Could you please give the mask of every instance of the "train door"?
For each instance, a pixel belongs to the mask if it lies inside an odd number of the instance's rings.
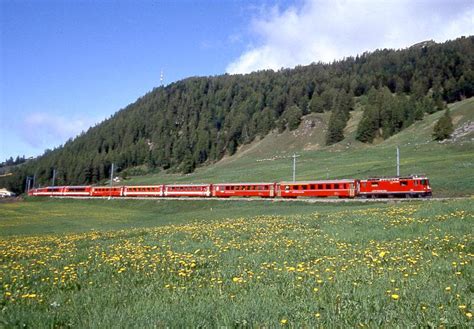
[[[276,183],[275,185],[274,183],[275,189],[275,194],[277,197],[281,197],[281,185],[280,183]]]
[[[360,184],[359,180],[355,180],[355,181],[350,183],[349,186],[350,187],[349,194],[350,197],[355,197],[359,192],[359,184]]]
[[[275,195],[275,184],[271,184],[273,185],[270,185],[270,197],[274,197]]]

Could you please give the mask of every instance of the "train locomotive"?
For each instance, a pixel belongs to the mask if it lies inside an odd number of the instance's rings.
[[[432,193],[428,177],[413,175],[405,177],[372,178],[364,179],[343,179],[288,182],[230,183],[204,184],[167,184],[139,186],[62,186],[35,188],[28,191],[28,196],[73,197],[101,197],[114,198],[161,197],[165,198],[170,197],[177,198],[190,197],[220,198],[243,197],[278,198],[326,198],[330,197],[343,198],[386,198],[431,197]]]

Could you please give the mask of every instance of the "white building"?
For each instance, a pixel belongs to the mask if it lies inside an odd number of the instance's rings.
[[[1,188],[0,191],[0,198],[11,197],[15,196],[16,195],[12,192],[11,192],[4,188]]]

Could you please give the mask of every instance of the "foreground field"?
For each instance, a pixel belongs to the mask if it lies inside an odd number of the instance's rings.
[[[37,221],[36,236],[4,236],[0,242],[0,325],[36,327],[93,327],[234,326],[361,326],[471,326],[474,309],[474,241],[472,200],[368,205],[321,205],[260,203],[230,202],[220,205],[211,202],[191,203],[147,201],[121,204],[99,201],[88,203],[71,200],[26,203],[21,206],[0,204],[0,219],[16,234],[28,232],[25,222]],[[175,219],[164,210],[177,208],[198,214],[193,222]],[[83,226],[72,226],[71,230],[83,233],[40,234],[44,232],[69,232],[64,217],[84,218]],[[151,227],[131,228],[130,214],[135,216],[135,224]],[[25,215],[25,209],[31,213],[38,212],[34,219]],[[246,216],[239,216],[239,206]],[[102,230],[89,230],[99,225]]]

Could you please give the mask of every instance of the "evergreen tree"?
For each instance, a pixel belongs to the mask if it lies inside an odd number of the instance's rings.
[[[298,128],[301,121],[301,118],[303,114],[302,110],[297,106],[295,105],[291,107],[286,111],[286,118],[288,127],[290,131],[294,130]]]
[[[377,131],[379,126],[378,123],[378,116],[377,114],[378,110],[374,106],[370,106],[364,110],[363,116],[358,126],[356,134],[356,139],[362,142],[367,143],[371,143],[376,136]]]
[[[320,113],[324,112],[324,103],[321,97],[314,93],[309,105],[309,111],[315,113]]]
[[[441,141],[446,139],[450,137],[454,130],[454,129],[449,109],[446,109],[444,115],[440,117],[440,118],[435,125],[433,132],[433,136],[434,140]]]
[[[352,109],[351,107],[352,101],[348,98],[352,98],[342,90],[340,93],[338,93],[334,100],[328,125],[328,130],[326,136],[326,145],[330,145],[338,142],[344,140],[344,129],[350,116],[348,112]]]

